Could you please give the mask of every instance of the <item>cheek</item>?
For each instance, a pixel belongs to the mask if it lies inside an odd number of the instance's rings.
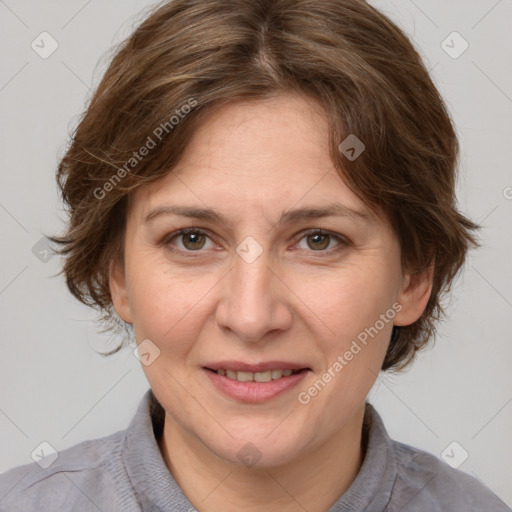
[[[151,339],[162,351],[172,348],[173,352],[185,351],[192,338],[196,337],[204,322],[203,316],[207,314],[205,307],[208,302],[204,292],[213,289],[215,282],[211,275],[180,275],[169,272],[168,265],[163,265],[155,262],[151,265],[133,265],[131,275],[134,276],[129,285],[130,305],[132,312],[135,333],[138,341],[147,338]]]
[[[323,279],[315,284],[315,280],[307,280],[309,292],[306,296],[306,284],[303,280],[304,289],[298,295],[307,297],[306,305],[317,314],[317,321],[326,325],[323,330],[327,333],[327,337],[336,345],[342,340],[346,342],[356,338],[362,331],[374,325],[381,315],[390,309],[396,297],[396,285],[388,266],[384,272],[384,267],[375,265],[371,268],[352,267],[333,275],[328,279]],[[379,322],[379,330],[387,330],[382,327]]]
[[[322,402],[332,405],[332,412],[335,416],[343,413],[339,406],[344,410],[363,400],[371,388],[379,372],[388,347],[396,311],[392,307],[396,298],[396,277],[384,263],[380,265],[373,264],[371,268],[363,266],[349,268],[337,274],[336,279],[322,280],[322,286],[310,293],[307,305],[315,314],[315,323],[317,327],[310,330],[317,332],[316,342],[323,361],[322,373],[329,389],[318,402],[318,406]],[[318,387],[323,389],[320,382]]]
[[[394,302],[394,288],[392,282],[369,274],[360,275],[354,268],[349,274],[326,285],[316,300],[309,301],[308,306],[317,313],[316,332],[322,334],[315,337],[315,341],[322,356],[323,364],[314,381],[309,383],[307,388],[302,389],[301,404],[306,404],[312,416],[328,418],[326,430],[334,433],[338,425],[347,421],[347,417],[365,400],[379,373],[388,347],[393,325],[393,319],[396,312],[392,306]]]

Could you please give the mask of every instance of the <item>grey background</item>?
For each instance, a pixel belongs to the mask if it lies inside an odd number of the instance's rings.
[[[2,233],[0,288],[0,472],[16,465],[32,462],[31,453],[44,440],[60,451],[83,440],[106,435],[127,427],[148,384],[138,362],[129,348],[105,360],[93,350],[104,350],[107,338],[97,333],[93,314],[69,295],[61,277],[51,277],[61,269],[58,256],[44,261],[42,234],[60,232],[65,218],[54,181],[56,162],[65,149],[68,135],[107,65],[108,49],[128,35],[149,3],[142,0],[0,1],[0,75],[1,153],[0,222]],[[369,397],[381,413],[392,436],[440,456],[454,440],[470,455],[459,468],[477,477],[512,506],[512,371],[512,287],[511,254],[512,184],[510,138],[512,133],[511,0],[378,0],[372,1],[412,37],[455,119],[462,148],[458,194],[461,211],[485,226],[480,235],[484,247],[473,253],[449,300],[449,318],[440,326],[434,350],[425,351],[409,371],[399,376],[381,375]],[[468,49],[457,58],[450,57],[440,44],[455,30],[469,43]],[[30,45],[46,30],[60,45],[53,54],[44,60]],[[460,40],[448,38],[453,51],[461,50]],[[461,457],[462,451],[456,446],[451,459]]]

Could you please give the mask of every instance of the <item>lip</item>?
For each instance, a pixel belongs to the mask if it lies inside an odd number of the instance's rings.
[[[273,399],[296,387],[306,376],[310,371],[309,369],[299,365],[289,364],[284,366],[282,362],[274,362],[257,364],[253,365],[249,364],[228,364],[225,362],[218,364],[218,369],[211,366],[201,368],[206,375],[217,390],[233,399],[245,403],[262,403]],[[254,373],[274,369],[301,369],[301,371],[292,375],[267,382],[262,383],[254,381],[246,382],[239,381],[220,375],[213,371],[222,368],[235,371],[249,371]]]
[[[299,362],[289,362],[274,360],[276,361],[269,361],[257,363],[249,363],[238,361],[229,361],[212,362],[203,365],[203,367],[216,371],[220,369],[235,371],[243,371],[255,373],[269,370],[278,369],[285,370],[289,369],[293,370],[308,369],[310,368],[306,365]]]

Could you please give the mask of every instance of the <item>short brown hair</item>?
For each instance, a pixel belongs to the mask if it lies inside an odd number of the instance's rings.
[[[98,309],[108,330],[121,323],[113,309],[109,287],[109,270],[112,262],[122,262],[128,196],[139,187],[159,179],[172,170],[205,113],[227,102],[262,98],[289,92],[304,94],[321,102],[328,120],[331,158],[344,182],[373,210],[385,213],[400,241],[403,268],[416,273],[434,264],[433,291],[422,317],[410,326],[395,327],[382,369],[402,368],[433,335],[436,321],[442,312],[441,298],[462,266],[469,246],[477,243],[470,232],[478,227],[457,211],[454,187],[459,148],[451,118],[417,51],[401,30],[383,14],[362,0],[175,0],[159,5],[118,49],[74,133],[68,150],[58,165],[57,178],[70,218],[66,234],[50,238],[60,246],[58,252],[65,256],[64,272],[69,290],[82,302]],[[345,157],[338,146],[352,133],[366,145],[362,154],[356,160]]]

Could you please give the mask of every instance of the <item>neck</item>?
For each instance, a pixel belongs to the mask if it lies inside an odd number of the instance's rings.
[[[328,510],[353,483],[361,466],[364,455],[362,444],[362,432],[364,403],[346,426],[320,446],[316,446],[287,464],[263,468],[248,468],[222,459],[209,450],[198,438],[183,429],[166,413],[163,432],[159,444],[166,465],[183,492],[194,506],[202,512],[223,510],[227,512],[243,510],[248,512],[264,510],[269,512],[322,511]]]

